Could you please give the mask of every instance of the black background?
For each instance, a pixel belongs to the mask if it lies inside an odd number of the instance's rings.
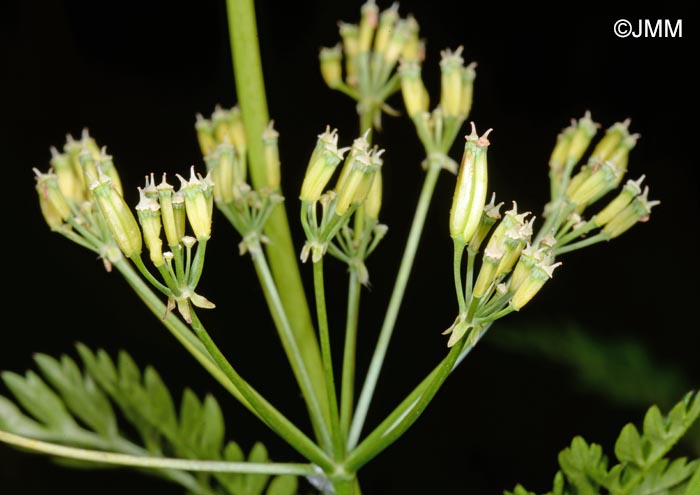
[[[76,340],[112,352],[126,348],[140,364],[153,363],[178,396],[184,386],[220,397],[230,435],[248,449],[257,438],[265,441],[276,460],[295,460],[295,454],[224,393],[136,300],[119,276],[106,273],[93,255],[49,232],[42,221],[33,189],[31,167],[48,169],[49,145],[62,146],[66,131],[78,135],[83,126],[114,155],[131,205],[146,172],[183,172],[201,161],[193,129],[195,112],[210,113],[216,104],[234,105],[235,97],[223,2],[85,2],[26,2],[5,6],[1,31],[3,135],[2,174],[4,320],[0,334],[0,368],[18,371],[31,367],[33,352],[72,353]],[[414,13],[428,42],[424,76],[434,102],[438,98],[439,50],[464,45],[465,60],[478,62],[473,118],[480,130],[494,127],[489,153],[490,185],[502,200],[516,200],[525,209],[539,212],[548,194],[546,163],[557,132],[588,109],[604,128],[629,116],[642,138],[631,156],[631,177],[646,174],[653,198],[662,200],[649,221],[613,242],[568,255],[553,280],[526,310],[508,318],[508,324],[576,321],[598,336],[630,336],[647,344],[659,361],[680,370],[698,384],[700,339],[694,315],[697,303],[697,86],[692,75],[697,22],[665,2],[666,10],[644,13],[575,4],[570,12],[546,12],[540,7],[515,12],[506,6],[467,2],[419,2],[401,2],[401,14]],[[458,369],[416,426],[360,475],[366,495],[404,493],[498,493],[520,481],[533,490],[545,491],[556,468],[556,454],[577,433],[610,447],[623,422],[640,419],[641,408],[621,408],[574,388],[571,377],[554,364],[502,352],[485,343]],[[316,135],[328,124],[338,127],[342,143],[351,143],[357,128],[352,101],[326,88],[318,72],[317,49],[338,41],[336,20],[357,21],[360,2],[267,2],[256,2],[270,110],[279,130],[287,208],[296,219],[296,194]],[[236,256],[236,236],[221,217],[217,217],[200,290],[219,306],[202,317],[243,374],[293,418],[303,422],[303,406],[286,366],[249,262]],[[439,182],[416,265],[369,422],[375,425],[444,353],[443,330],[454,316],[447,221],[454,180],[445,174]],[[369,264],[373,288],[363,293],[359,369],[364,371],[385,309],[420,185],[422,151],[407,119],[384,118],[385,130],[376,140],[386,149],[384,219],[390,233]],[[0,445],[0,492],[9,494],[70,493],[179,493],[177,488],[128,471],[78,473]],[[619,39],[612,32],[615,19],[683,19],[682,39]],[[339,329],[344,315],[345,284],[343,267],[331,262],[327,279],[332,323]],[[300,227],[292,225],[296,243],[301,246]]]

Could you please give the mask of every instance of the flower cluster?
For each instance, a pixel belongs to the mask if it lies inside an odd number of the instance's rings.
[[[203,177],[195,173],[192,166],[189,181],[178,175],[182,185],[178,191],[164,179],[156,186],[152,175],[148,177],[144,188],[139,188],[140,200],[136,208],[138,220],[123,198],[122,186],[111,156],[107,154],[105,148],[100,149],[86,130],[78,142],[69,135],[62,154],[52,147],[51,169],[46,174],[35,169],[41,211],[49,227],[71,240],[99,254],[108,270],[116,263],[123,263],[125,258],[131,259],[145,278],[156,288],[168,297],[168,308],[177,307],[185,319],[189,321],[189,302],[199,307],[212,308],[213,304],[195,292],[203,267],[206,242],[211,234],[213,194],[213,186],[210,176]],[[158,281],[146,268],[141,257],[144,243],[154,267],[160,272],[162,282]],[[164,251],[160,231],[164,231],[168,251]],[[186,233],[188,223],[194,236]],[[197,244],[196,254],[191,254]]]

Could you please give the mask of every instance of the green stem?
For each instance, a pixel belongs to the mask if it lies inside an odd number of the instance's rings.
[[[610,236],[604,233],[599,233],[587,239],[574,243],[563,246],[559,249],[555,248],[555,255],[559,255],[595,244],[599,242],[606,241],[610,240]]]
[[[188,283],[190,287],[194,289],[198,285],[203,269],[208,238],[198,239],[198,244],[194,259],[189,272],[189,279]]]
[[[314,287],[322,357],[325,373],[325,379],[327,387],[328,405],[331,415],[331,431],[333,443],[333,450],[336,460],[341,460],[344,456],[344,440],[340,433],[340,429],[338,413],[338,407],[332,358],[325,294],[323,271],[323,256],[319,261],[313,264]]]
[[[422,189],[396,280],[379,337],[361,393],[353,420],[347,445],[351,449],[357,445],[366,417],[393,331],[415,257],[431,200],[441,167],[438,162],[431,162]]]
[[[162,457],[151,457],[85,449],[60,445],[24,437],[0,430],[0,442],[36,452],[60,457],[103,464],[153,469],[171,469],[194,472],[227,473],[240,473],[307,476],[317,474],[316,469],[313,465],[296,463],[260,463],[194,460]]]
[[[269,121],[259,49],[257,30],[253,0],[226,0],[234,72],[237,94],[250,152],[250,168],[253,185],[257,190],[268,185],[261,135]],[[324,398],[325,388],[321,356],[297,262],[286,213],[283,204],[273,209],[266,224],[265,234],[270,240],[266,247],[272,273],[296,341],[313,384],[313,395]],[[324,407],[322,411],[326,422],[330,422],[330,412]]]
[[[361,288],[358,278],[357,270],[351,267],[348,288],[348,297],[344,349],[341,394],[340,421],[340,426],[343,437],[347,438],[349,432],[353,409],[354,395],[355,368],[357,335]]]
[[[264,295],[272,316],[279,331],[279,335],[293,371],[308,407],[311,422],[317,437],[326,452],[333,452],[332,438],[317,396],[313,393],[311,378],[303,356],[294,337],[293,332],[276,286],[261,247],[258,245],[250,247],[251,256],[263,289]]]
[[[166,312],[166,307],[160,299],[143,281],[127,261],[122,260],[113,264],[145,304],[189,353],[226,389],[243,405],[257,416],[259,416],[235,385],[228,380],[225,375],[214,362],[211,356],[182,321],[174,314]]]
[[[466,305],[463,288],[461,271],[462,259],[465,245],[463,241],[456,240],[455,238],[454,243],[453,270],[454,282],[458,301],[460,314],[466,312]]]
[[[143,262],[142,258],[140,253],[135,255],[131,258],[141,274],[157,289],[165,295],[170,297],[171,293],[169,288],[165,286],[161,283],[152,275]]]
[[[465,279],[466,279],[465,296],[465,301],[470,301],[472,295],[474,279],[474,265],[476,256],[479,252],[471,249],[472,248],[467,248],[468,257],[467,262],[466,274]]]
[[[195,311],[191,307],[192,328],[214,360],[227,377],[238,389],[255,410],[259,412],[262,420],[274,431],[302,455],[325,470],[332,469],[334,464],[321,449],[278,410],[273,406],[239,375],[214,342],[198,318]]]
[[[462,351],[464,344],[454,346],[436,370],[422,392],[418,394],[418,398],[415,404],[405,412],[396,411],[388,417],[355,449],[351,453],[346,460],[345,467],[348,471],[355,472],[399,438],[410,428],[421,415],[449,375]]]

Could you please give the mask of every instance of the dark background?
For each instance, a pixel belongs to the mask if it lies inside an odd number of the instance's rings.
[[[184,173],[191,164],[202,166],[193,128],[195,112],[210,113],[218,102],[227,107],[236,103],[223,2],[84,2],[27,2],[5,5],[0,33],[2,74],[3,243],[5,307],[0,343],[0,369],[19,371],[32,367],[32,352],[72,353],[76,340],[114,353],[125,348],[143,365],[153,363],[178,397],[184,386],[218,395],[227,418],[228,434],[248,449],[256,439],[264,440],[275,460],[297,460],[291,450],[261,426],[201,370],[136,299],[117,275],[105,273],[98,259],[46,229],[36,203],[31,168],[48,169],[49,145],[62,146],[66,131],[78,136],[83,126],[114,155],[131,205],[146,172]],[[434,103],[438,98],[439,50],[464,45],[465,60],[478,62],[473,115],[480,131],[493,126],[489,154],[490,186],[504,200],[515,199],[522,208],[539,213],[548,193],[547,160],[557,132],[588,109],[604,128],[629,116],[642,138],[629,160],[631,178],[646,174],[652,198],[662,200],[649,221],[613,242],[568,255],[553,280],[527,309],[503,322],[504,326],[577,323],[599,338],[630,338],[649,348],[659,365],[677,370],[698,386],[700,337],[694,315],[697,302],[697,87],[692,75],[697,28],[696,20],[665,3],[665,10],[645,13],[591,7],[549,19],[538,9],[508,12],[506,7],[462,2],[415,2],[401,1],[401,14],[414,13],[428,42],[424,75]],[[360,473],[365,493],[499,493],[520,481],[533,490],[546,491],[556,468],[556,455],[577,433],[610,447],[624,422],[642,419],[643,405],[622,406],[576,387],[574,374],[551,362],[501,350],[487,340],[453,375],[415,428]],[[272,2],[256,2],[270,110],[280,134],[284,186],[291,218],[296,218],[296,195],[316,135],[328,124],[338,127],[344,145],[357,135],[353,102],[323,85],[317,66],[318,47],[338,42],[336,20],[357,22],[360,2]],[[237,238],[223,218],[217,215],[200,291],[219,306],[202,317],[239,370],[291,417],[303,421],[303,407],[283,357],[249,261],[236,256]],[[369,422],[375,425],[444,353],[442,331],[455,317],[447,222],[454,181],[446,174],[440,179],[416,265]],[[385,118],[385,131],[376,139],[386,150],[383,220],[391,230],[370,264],[373,289],[363,293],[359,364],[362,377],[383,315],[423,175],[418,165],[424,156],[408,120]],[[179,489],[129,471],[89,472],[66,471],[47,460],[0,446],[1,493],[179,493]],[[618,39],[611,30],[615,19],[684,19],[682,39]],[[328,287],[332,322],[339,328],[344,316],[345,282],[343,267],[329,262]],[[300,228],[294,225],[294,238],[301,247]]]

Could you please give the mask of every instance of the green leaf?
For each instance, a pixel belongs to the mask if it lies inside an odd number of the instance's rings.
[[[632,495],[654,495],[652,494],[665,495],[676,486],[680,485],[690,478],[700,464],[698,461],[687,463],[687,458],[680,458],[669,463],[669,459],[663,459],[654,465],[645,475],[640,483],[631,492]]]
[[[19,402],[31,415],[51,429],[58,431],[76,430],[77,426],[61,400],[46,384],[41,378],[32,371],[28,371],[26,377],[10,372],[2,372],[2,379]]]
[[[144,407],[143,411],[151,423],[157,426],[160,431],[169,432],[175,432],[177,428],[177,419],[173,402],[170,393],[157,372],[150,366],[144,371],[144,391],[149,398],[143,403]]]
[[[246,474],[246,490],[247,495],[261,495],[265,486],[267,483],[270,477],[269,475],[255,474]],[[248,457],[248,462],[261,463],[269,462],[267,450],[263,444],[259,442],[256,442],[253,447]]]
[[[106,437],[116,436],[117,428],[115,414],[105,394],[96,387],[93,380],[89,376],[83,377],[76,363],[67,356],[63,356],[60,363],[50,356],[43,354],[36,354],[35,360],[44,375],[53,387],[57,389],[70,412],[92,429]]]
[[[683,495],[700,495],[700,462],[696,462],[696,469],[693,475],[689,481]]]
[[[46,430],[40,424],[24,415],[15,404],[8,399],[0,395],[0,429],[19,435],[34,438],[41,438],[45,436]]]
[[[211,459],[217,459],[220,457],[225,435],[225,428],[223,415],[218,403],[211,394],[205,397],[202,409],[202,416],[200,421],[201,427],[201,451],[209,455]]]
[[[282,475],[274,478],[271,482],[267,490],[266,495],[296,495],[298,488],[298,484],[297,477],[288,475]]]
[[[615,454],[620,461],[625,462],[630,462],[640,467],[645,467],[645,459],[641,437],[636,427],[631,423],[624,426],[615,445]]]

